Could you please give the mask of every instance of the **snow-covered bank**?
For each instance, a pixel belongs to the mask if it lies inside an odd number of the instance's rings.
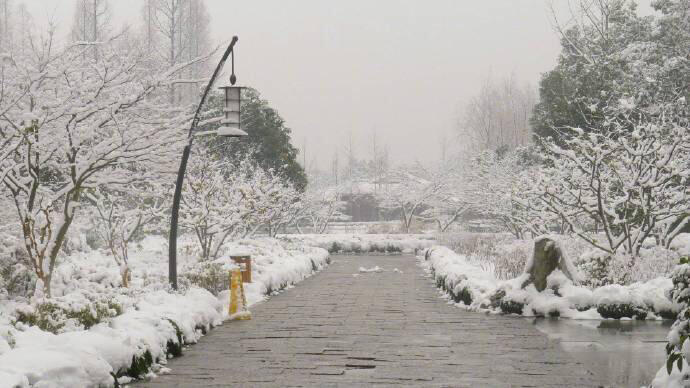
[[[266,238],[262,239],[244,240],[229,244],[228,251],[234,255],[247,254],[252,256],[252,283],[245,284],[245,291],[249,305],[265,299],[271,295],[297,283],[314,273],[321,270],[330,263],[330,257],[328,251],[318,247]],[[227,304],[229,298],[225,298],[227,290],[218,297]]]
[[[437,286],[445,291],[450,298],[459,305],[472,310],[478,310],[519,314],[525,316],[557,316],[576,319],[600,319],[604,318],[625,319],[650,319],[673,318],[679,312],[679,306],[669,300],[664,294],[674,286],[669,278],[658,278],[625,286],[617,285],[608,285],[591,289],[568,280],[560,271],[554,271],[548,278],[548,288],[542,292],[538,292],[533,285],[521,288],[526,278],[525,274],[511,280],[501,281],[494,277],[493,273],[469,261],[466,256],[460,255],[445,247],[436,246],[427,250],[420,258],[420,264],[434,279]]]
[[[278,236],[279,239],[303,244],[309,246],[316,246],[328,250],[331,254],[344,253],[354,254],[369,253],[391,254],[400,253],[415,253],[419,251],[430,247],[436,244],[434,236],[423,234],[288,234]]]
[[[77,252],[65,257],[57,269],[52,284],[54,296],[48,300],[36,294],[29,299],[0,294],[0,387],[69,387],[111,386],[153,373],[164,372],[167,358],[180,355],[184,344],[192,344],[214,326],[222,324],[227,315],[228,292],[222,290],[227,287],[228,269],[235,267],[227,257],[210,263],[198,263],[190,255],[180,254],[180,292],[171,292],[167,286],[167,249],[163,238],[149,237],[136,247],[132,247],[131,259],[132,281],[129,288],[120,287],[121,276],[112,258],[99,251]],[[312,275],[330,262],[328,252],[319,248],[306,247],[270,239],[255,239],[227,244],[226,253],[252,255],[252,283],[247,285],[248,304],[253,304]]]

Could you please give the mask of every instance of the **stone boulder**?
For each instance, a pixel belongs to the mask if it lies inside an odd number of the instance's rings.
[[[533,258],[524,271],[530,276],[522,285],[523,288],[530,284],[534,284],[535,288],[540,292],[547,288],[547,278],[554,270],[559,269],[566,277],[572,281],[574,274],[558,243],[554,239],[547,237],[540,237],[535,240]]]

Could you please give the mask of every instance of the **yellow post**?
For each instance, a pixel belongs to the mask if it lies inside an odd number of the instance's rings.
[[[248,310],[246,304],[246,298],[244,294],[241,271],[238,269],[230,271],[230,286],[231,290],[230,295],[229,318],[231,320],[246,320],[251,319],[251,314]]]

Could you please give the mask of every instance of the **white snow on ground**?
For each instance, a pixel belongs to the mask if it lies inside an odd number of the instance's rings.
[[[288,234],[278,236],[279,239],[296,242],[300,242],[308,246],[316,246],[326,249],[332,253],[415,253],[420,250],[428,248],[436,244],[434,237],[429,235],[421,234]]]
[[[690,256],[690,233],[681,233],[670,243],[670,248],[675,250],[682,256]]]
[[[609,285],[590,290],[586,287],[575,284],[565,277],[563,273],[557,270],[552,273],[547,280],[549,288],[539,293],[532,284],[522,289],[521,286],[527,278],[526,273],[512,280],[503,281],[496,279],[492,273],[469,261],[464,255],[460,255],[445,247],[436,246],[425,252],[425,256],[420,256],[420,265],[433,276],[438,286],[444,288],[449,295],[471,297],[471,303],[458,302],[459,305],[472,310],[495,311],[500,313],[501,307],[492,307],[490,297],[500,290],[506,293],[504,300],[525,304],[521,315],[529,316],[538,315],[558,315],[562,317],[576,319],[603,319],[597,309],[601,306],[630,305],[648,312],[647,319],[660,319],[658,312],[677,312],[679,307],[665,297],[665,292],[673,287],[671,280],[667,278],[658,278],[645,282],[637,282],[627,286]],[[557,295],[553,289],[559,290]]]
[[[384,271],[383,269],[378,266],[373,267],[369,268],[363,267],[359,267],[359,272],[362,273],[370,273],[374,272],[379,273]]]
[[[650,387],[659,388],[683,388],[688,387],[688,375],[687,371],[690,370],[690,366],[686,360],[681,361],[683,371],[680,371],[675,364],[670,375],[665,365],[660,368],[652,382]]]
[[[168,358],[170,345],[180,345],[179,333],[184,344],[194,343],[211,327],[221,324],[227,316],[228,292],[221,292],[217,296],[184,280],[183,274],[197,270],[198,266],[191,257],[180,255],[179,269],[181,290],[175,294],[167,289],[167,247],[163,238],[149,237],[131,251],[132,283],[128,289],[121,288],[119,271],[112,258],[98,251],[75,253],[65,258],[55,272],[52,303],[68,311],[81,311],[105,306],[106,315],[101,321],[87,329],[76,319],[58,315],[50,318],[53,324],[60,325],[55,334],[18,321],[18,313],[35,314],[42,300],[11,300],[0,294],[0,387],[68,387],[115,386],[114,374],[123,375],[132,365],[133,357],[144,359],[150,355],[152,372],[160,371]],[[247,285],[248,305],[266,299],[268,293],[274,293],[291,286],[328,264],[328,252],[319,248],[302,247],[271,239],[242,240],[229,245],[227,251],[252,255],[252,283]],[[221,276],[227,276],[226,270],[235,266],[226,258]],[[121,384],[130,380],[126,375],[118,379]],[[121,309],[121,314],[116,311],[115,304]]]

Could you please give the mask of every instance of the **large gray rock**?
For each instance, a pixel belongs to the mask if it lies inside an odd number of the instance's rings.
[[[522,288],[526,287],[529,284],[534,284],[537,291],[543,291],[547,286],[547,278],[554,270],[559,269],[568,279],[573,280],[573,272],[559,245],[554,239],[547,237],[540,237],[535,240],[533,257],[531,262],[525,270],[529,274],[529,278],[523,283]]]

